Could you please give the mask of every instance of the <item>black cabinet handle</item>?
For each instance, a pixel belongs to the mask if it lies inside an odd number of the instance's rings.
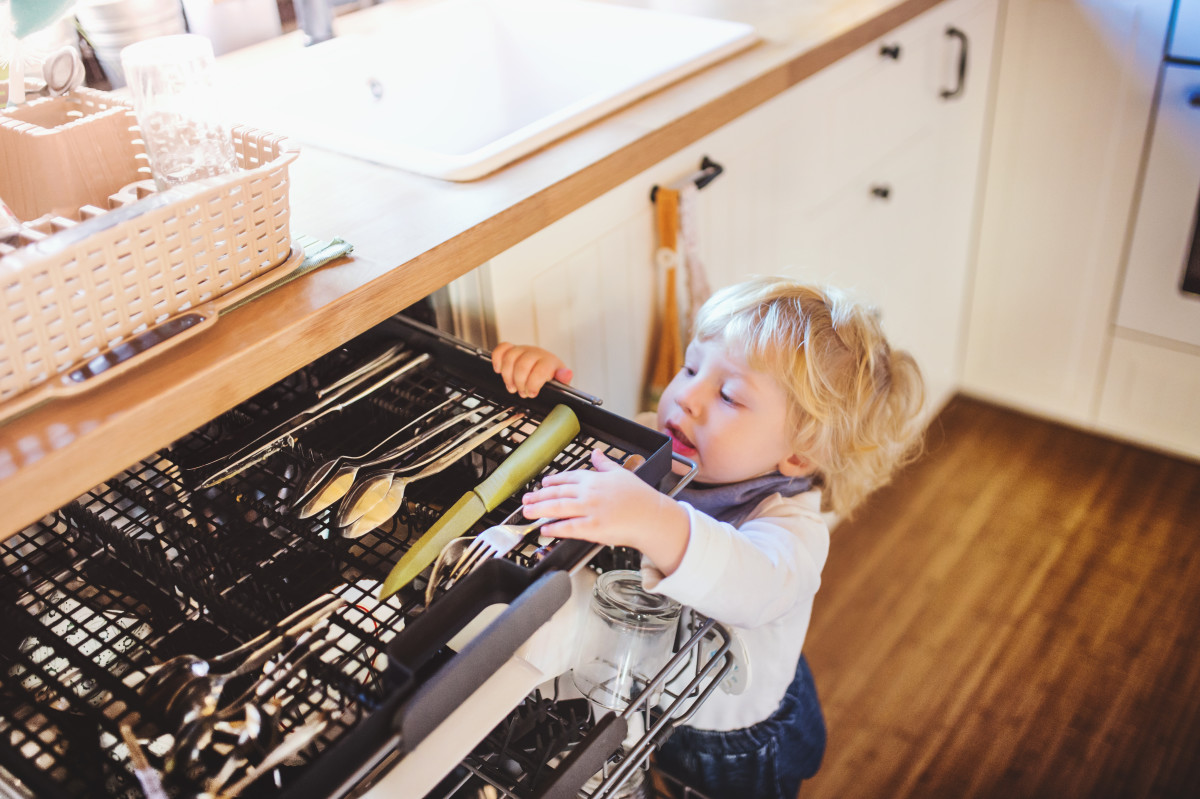
[[[882,45],[879,52],[880,56],[893,59],[894,60],[899,60],[901,53],[901,48],[899,44],[894,44],[890,45]]]
[[[874,197],[886,200],[890,198],[891,192],[891,187],[885,184],[871,186],[870,192]]]
[[[944,99],[950,99],[961,95],[964,92],[968,65],[968,59],[969,43],[967,35],[962,31],[954,27],[948,27],[945,32],[946,37],[958,39],[960,44],[957,78],[957,85],[952,89],[943,89],[940,96]]]

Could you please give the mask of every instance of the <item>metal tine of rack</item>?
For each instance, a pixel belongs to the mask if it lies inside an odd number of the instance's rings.
[[[621,715],[628,720],[641,715],[644,731],[628,750],[612,753],[621,759],[614,764],[606,760],[601,769],[602,779],[591,791],[581,786],[578,796],[600,799],[611,796],[626,783],[636,769],[642,768],[651,755],[666,738],[670,730],[686,722],[720,684],[732,669],[731,637],[725,627],[692,611],[687,622],[689,633],[672,658]],[[460,793],[474,779],[495,790],[497,796],[507,799],[528,799],[534,787],[523,779],[504,784],[493,769],[487,767],[489,760],[502,759],[512,754],[500,747],[495,750],[473,755],[461,764],[467,773],[443,789],[439,795],[446,799],[468,795]],[[715,634],[721,643],[706,656],[701,656],[701,646]],[[699,793],[680,783],[693,797],[702,797]],[[670,687],[687,678],[687,684],[677,689]],[[650,701],[660,695],[668,702]],[[575,746],[589,745],[586,737]],[[545,753],[551,757],[566,753]]]

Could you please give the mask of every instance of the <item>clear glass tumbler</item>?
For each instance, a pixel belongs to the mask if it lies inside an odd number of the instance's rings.
[[[601,574],[594,587],[589,616],[583,633],[580,652],[572,675],[575,685],[600,712],[624,710],[671,658],[681,606],[669,597],[650,593],[643,589],[639,571],[617,570]]]
[[[152,38],[130,45],[122,50],[121,59],[127,82],[132,94],[135,112],[150,161],[151,171],[159,190],[201,179],[230,174],[238,168],[230,132],[220,118],[218,100],[213,78],[214,60],[212,44],[207,38],[193,34],[179,34]]]

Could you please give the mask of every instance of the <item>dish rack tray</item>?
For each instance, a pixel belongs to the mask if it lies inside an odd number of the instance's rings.
[[[0,244],[0,417],[10,416],[54,396],[80,391],[111,375],[99,365],[81,368],[122,346],[143,350],[153,343],[182,340],[184,329],[194,334],[219,313],[218,302],[236,292],[284,276],[276,269],[285,263],[297,265],[290,234],[289,167],[299,151],[278,135],[244,126],[232,130],[240,172],[158,192],[149,177],[146,154],[132,110],[123,100],[95,90],[81,89],[64,98],[47,98],[0,114],[0,173],[6,181],[1,195],[21,197],[25,221],[16,241]]]
[[[564,573],[596,554],[586,542],[559,541],[547,552],[534,540],[472,572],[426,605],[423,577],[380,604],[374,592],[397,558],[445,509],[506,457],[555,403],[569,404],[580,419],[582,431],[546,470],[567,469],[595,447],[618,459],[634,452],[647,458],[638,475],[655,484],[671,470],[667,437],[604,411],[578,395],[548,388],[535,400],[519,401],[528,417],[433,479],[413,483],[392,522],[358,539],[341,538],[334,527],[334,507],[301,521],[290,506],[312,468],[336,454],[359,451],[449,398],[466,407],[514,403],[480,352],[397,317],[323,357],[0,544],[5,569],[0,582],[0,766],[39,797],[70,799],[97,794],[136,797],[141,793],[118,729],[151,713],[136,688],[158,664],[178,654],[214,655],[244,642],[283,616],[329,590],[348,596],[348,605],[331,617],[331,648],[278,698],[278,725],[284,733],[321,714],[330,720],[326,729],[291,763],[276,770],[278,785],[256,785],[250,796],[325,797],[340,795],[376,752],[410,751],[444,710],[465,701],[478,682],[464,686],[461,676],[496,664],[446,646],[471,620],[470,609],[505,600],[511,606],[471,643],[485,641],[484,657],[509,657],[522,642],[521,632],[562,604]],[[397,339],[433,356],[431,363],[304,431],[300,440],[218,485],[201,489],[192,469],[309,405],[316,392]],[[479,522],[476,531],[500,521],[519,506],[520,491]],[[161,767],[170,735],[147,744],[151,764]]]

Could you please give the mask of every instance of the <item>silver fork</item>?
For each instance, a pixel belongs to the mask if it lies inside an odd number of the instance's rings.
[[[522,524],[512,524],[513,520],[522,512],[523,508],[519,507],[500,524],[488,528],[479,534],[462,554],[449,576],[450,581],[456,580],[472,570],[486,559],[504,556],[514,549],[530,532],[555,519],[545,518]],[[640,455],[630,453],[622,462],[622,467],[634,472],[646,459]],[[569,471],[583,465],[591,458],[589,451],[568,465],[563,471]]]
[[[517,508],[503,523],[487,528],[476,537],[462,554],[449,576],[449,580],[456,580],[470,571],[486,559],[501,557],[507,554],[520,543],[528,533],[553,520],[549,518],[543,518],[524,524],[513,524],[512,522],[524,508]]]

